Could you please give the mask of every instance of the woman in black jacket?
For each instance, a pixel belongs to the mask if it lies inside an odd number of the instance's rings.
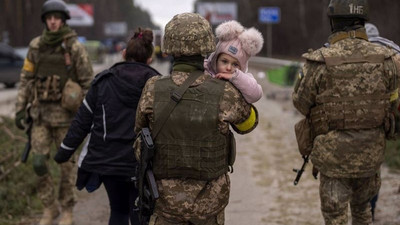
[[[129,217],[132,225],[139,224],[138,216],[134,211],[134,202],[139,193],[134,185],[135,169],[137,162],[134,156],[132,146],[136,135],[134,131],[136,108],[144,86],[147,80],[159,73],[148,65],[152,61],[153,45],[153,34],[151,30],[139,28],[132,37],[123,53],[125,61],[116,64],[109,69],[97,74],[91,86],[70,127],[68,132],[61,145],[57,154],[54,158],[58,163],[67,162],[88,134],[87,141],[81,152],[78,163],[78,171],[77,186],[80,191],[84,186],[90,192],[95,190],[103,183],[107,192],[110,203],[111,213],[108,225],[129,225]]]

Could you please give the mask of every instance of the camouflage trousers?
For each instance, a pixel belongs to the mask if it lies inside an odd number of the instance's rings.
[[[51,149],[56,150],[58,149],[69,128],[67,127],[51,127],[41,124],[39,125],[34,123],[32,129],[32,154],[47,155],[46,167],[49,169],[49,160],[53,160],[52,158]],[[73,208],[76,199],[74,191],[75,186],[76,174],[75,161],[73,156],[70,161],[60,164],[60,181],[58,193],[58,200],[63,209],[68,209]],[[46,174],[38,177],[38,185],[37,189],[38,195],[44,207],[51,207],[56,201],[56,197],[55,188],[58,184],[54,182],[51,173]]]
[[[372,224],[372,218],[370,200],[378,193],[381,183],[379,175],[377,173],[375,176],[363,178],[331,178],[321,174],[320,177],[320,186],[319,193],[320,191],[321,209],[326,225],[348,225],[348,206],[350,203],[350,207],[352,219],[352,225],[368,225]]]
[[[210,217],[206,219],[195,219],[187,221],[174,221],[163,217],[156,214],[153,214],[150,219],[149,225],[224,225],[224,209],[223,211],[216,215]]]
[[[183,225],[224,225],[224,210],[229,201],[230,185],[230,179],[228,174],[224,174],[214,180],[208,181],[189,179],[165,179],[157,180],[157,184],[160,196],[155,205],[154,215],[151,218],[151,225],[170,225],[174,224]]]

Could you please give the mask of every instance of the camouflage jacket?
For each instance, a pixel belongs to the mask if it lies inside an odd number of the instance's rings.
[[[333,84],[330,77],[330,68],[325,58],[333,56],[337,59],[344,59],[349,58],[354,59],[364,57],[372,52],[377,55],[384,56],[386,64],[382,63],[367,62],[361,63],[349,63],[342,66],[348,71],[354,71],[352,76],[359,76],[365,86],[351,85],[346,84],[349,88],[346,92],[351,96],[355,93],[360,93],[368,94],[371,90],[384,89],[386,94],[393,89],[392,85],[399,74],[393,61],[396,61],[393,51],[383,47],[368,42],[366,36],[354,38],[350,37],[345,37],[344,32],[333,33],[329,38],[331,45],[327,48],[322,48],[315,51],[311,51],[303,55],[307,60],[301,72],[292,97],[294,105],[302,114],[309,117],[313,109],[320,105],[319,101],[323,98],[336,98],[339,96],[333,96],[335,85],[344,85],[346,74],[335,74],[336,78],[341,77],[333,86],[333,89],[326,89]],[[319,134],[314,138],[311,159],[315,167],[323,174],[329,177],[345,178],[364,177],[372,176],[379,168],[384,159],[385,139],[385,131],[383,125],[379,127],[368,129],[331,129],[326,133]],[[371,107],[366,106],[360,113],[366,113]],[[374,87],[379,84],[384,84],[384,87]],[[361,34],[366,31],[362,28],[359,31]],[[362,99],[356,104],[362,104]],[[384,69],[391,72],[383,72]],[[342,87],[337,86],[338,90]],[[376,82],[379,80],[384,82]]]
[[[155,213],[174,220],[204,219],[212,215],[216,215],[224,209],[228,203],[229,197],[230,183],[228,174],[224,174],[217,178],[208,182],[207,181],[188,179],[162,179],[157,181],[160,197],[156,203]],[[220,102],[219,108],[220,108],[218,129],[223,134],[227,134],[229,129],[229,123],[237,124],[246,120],[250,113],[251,109],[251,105],[246,102],[240,93],[230,82],[226,82],[224,90],[224,94]],[[159,77],[153,77],[147,82],[139,103],[136,118],[135,133],[139,133],[142,127],[153,127],[154,119],[153,105],[154,101],[154,86]],[[173,71],[171,77],[175,84],[180,85],[187,79],[189,73]],[[201,75],[191,86],[199,85],[207,79],[214,79],[207,75]],[[137,157],[141,154],[136,153]]]
[[[18,93],[16,107],[16,111],[24,110],[27,104],[33,102],[35,93],[34,84],[35,80],[37,77],[35,73],[39,58],[40,52],[39,46],[41,40],[41,36],[35,38],[30,42],[28,51],[21,73],[20,83]],[[72,39],[68,41],[68,46],[71,59],[72,72],[77,79],[78,84],[82,87],[85,94],[90,86],[90,84],[93,78],[93,69],[87,52],[85,48],[76,38],[76,34],[67,34]],[[31,112],[32,118],[38,122],[42,122],[51,126],[69,126],[74,114],[61,107],[61,100],[60,102],[42,103],[32,105]],[[59,48],[62,46],[58,46],[55,48]]]

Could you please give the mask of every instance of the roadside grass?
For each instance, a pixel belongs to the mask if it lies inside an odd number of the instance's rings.
[[[37,196],[36,184],[37,182],[37,177],[32,168],[31,157],[30,155],[26,163],[20,162],[22,152],[23,152],[27,139],[24,131],[18,130],[14,124],[14,120],[6,117],[0,117],[0,202],[0,224],[5,225],[20,224],[22,218],[27,217],[34,217],[40,213],[42,209],[42,206]],[[59,170],[53,160],[50,160],[50,170],[54,176],[59,177]]]

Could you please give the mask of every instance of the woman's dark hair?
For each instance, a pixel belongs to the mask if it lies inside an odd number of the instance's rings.
[[[135,32],[134,34],[128,42],[126,49],[125,60],[128,61],[133,61],[137,62],[146,63],[148,58],[152,57],[153,51],[153,33],[151,29],[143,29],[139,27]]]

